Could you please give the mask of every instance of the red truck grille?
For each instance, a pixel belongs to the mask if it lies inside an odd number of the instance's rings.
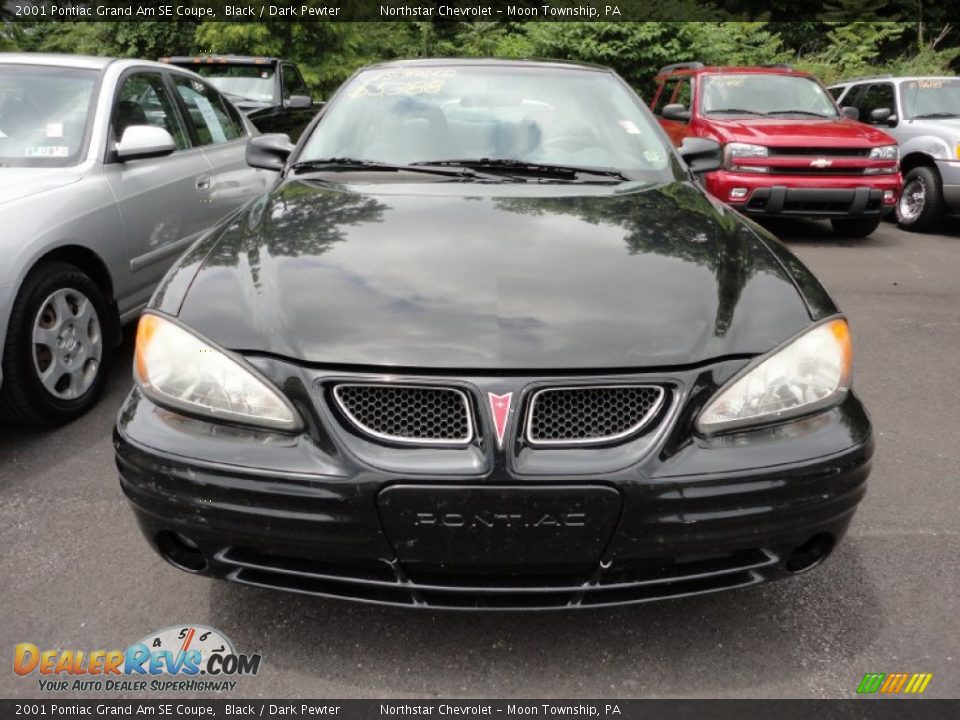
[[[772,157],[783,156],[822,157],[868,157],[870,150],[869,148],[825,147],[770,147],[769,152]]]
[[[768,157],[735,158],[736,169],[756,168],[762,171],[777,175],[838,176],[858,176],[890,173],[895,172],[897,162],[893,160],[885,160],[870,158],[866,154],[852,155],[848,153],[861,151],[854,149],[840,156],[835,149],[832,155],[818,153],[786,154],[783,148],[771,149]]]

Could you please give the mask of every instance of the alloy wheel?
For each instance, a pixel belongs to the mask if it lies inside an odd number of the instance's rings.
[[[921,178],[913,178],[904,187],[899,200],[899,214],[902,219],[910,221],[914,220],[920,216],[924,209],[926,201],[926,187]]]
[[[93,302],[80,291],[70,288],[61,288],[50,294],[41,305],[35,320],[32,334],[34,367],[43,386],[52,396],[62,400],[73,400],[82,396],[94,383],[100,368],[103,351],[103,337],[100,321]]]

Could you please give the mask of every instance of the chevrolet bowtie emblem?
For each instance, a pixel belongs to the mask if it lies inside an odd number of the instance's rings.
[[[832,165],[832,161],[825,158],[819,158],[810,162],[810,167],[823,168],[829,167]]]
[[[498,449],[502,449],[509,413],[512,397],[512,392],[500,396],[488,391],[488,396],[498,447]]]

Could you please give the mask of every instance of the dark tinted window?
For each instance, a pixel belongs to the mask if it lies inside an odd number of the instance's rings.
[[[189,146],[188,136],[176,111],[174,103],[159,73],[136,73],[124,79],[115,100],[111,124],[114,139],[119,141],[127,127],[134,125],[153,125],[166,130],[173,138],[178,149],[183,149]]]
[[[838,87],[828,88],[828,91],[835,100],[838,100],[844,92],[846,88],[843,85]]]
[[[284,65],[282,69],[281,81],[282,85],[282,94],[283,100],[287,100],[293,95],[309,96],[309,91],[299,72],[296,67],[288,65]]]
[[[243,128],[228,102],[212,88],[201,82],[176,74],[173,79],[178,92],[187,107],[189,120],[198,138],[201,145],[224,143],[238,138],[244,135]]]
[[[861,99],[858,100],[859,117],[860,121],[868,123],[873,122],[870,118],[870,114],[874,109],[884,108],[888,109],[895,113],[896,109],[894,97],[894,89],[892,83],[874,83],[869,86]]]
[[[862,100],[867,88],[867,84],[862,84],[851,87],[842,100],[842,105],[856,107],[859,111],[861,102]]]

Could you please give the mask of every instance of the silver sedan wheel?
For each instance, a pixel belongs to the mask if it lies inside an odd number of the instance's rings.
[[[924,182],[919,178],[913,178],[904,187],[900,197],[898,210],[901,218],[908,221],[914,220],[920,216],[924,209],[926,200],[926,188]]]
[[[73,400],[83,395],[94,383],[99,372],[103,350],[103,336],[98,315],[92,301],[77,289],[63,288],[51,294],[42,304],[36,318],[33,329],[33,361],[41,383],[50,394],[61,400]]]

